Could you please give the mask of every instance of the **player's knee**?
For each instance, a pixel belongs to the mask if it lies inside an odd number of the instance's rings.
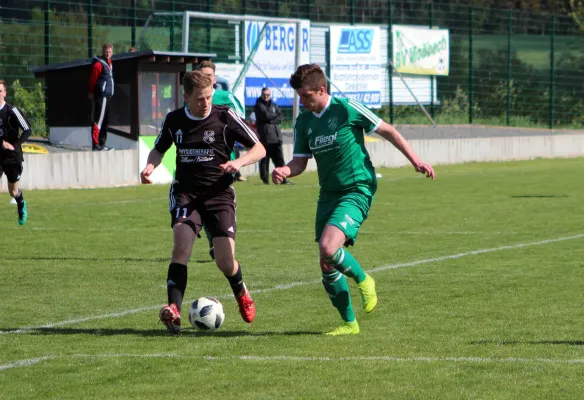
[[[336,269],[334,269],[334,268],[325,262],[323,258],[320,258],[320,263],[321,271],[324,272],[330,272]]]
[[[331,242],[324,240],[320,239],[322,240],[319,243],[319,249],[321,258],[329,258],[333,256],[337,251],[338,250],[338,246],[337,246]]]

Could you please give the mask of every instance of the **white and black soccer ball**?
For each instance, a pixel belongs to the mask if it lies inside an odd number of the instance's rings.
[[[207,332],[213,332],[221,327],[225,319],[225,315],[222,304],[217,299],[209,297],[201,297],[194,301],[191,305],[189,312],[189,320],[196,329]]]

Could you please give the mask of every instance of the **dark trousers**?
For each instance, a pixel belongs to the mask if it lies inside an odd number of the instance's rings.
[[[275,167],[281,167],[285,165],[282,147],[282,143],[273,143],[267,144],[263,143],[266,150],[266,157],[261,160],[259,168],[260,170],[260,177],[264,183],[269,183],[269,164],[271,159]]]
[[[96,96],[94,97],[92,113],[92,122],[91,133],[92,147],[105,146],[107,139],[107,133],[109,117],[109,107],[111,99],[112,98]]]

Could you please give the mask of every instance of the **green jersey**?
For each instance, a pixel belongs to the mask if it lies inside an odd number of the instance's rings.
[[[231,92],[223,90],[215,89],[213,94],[212,101],[212,105],[225,105],[231,107],[243,120],[245,117],[245,113],[244,109],[239,101]]]
[[[362,104],[346,98],[330,97],[326,107],[318,114],[306,111],[299,115],[295,124],[294,141],[294,157],[314,157],[316,161],[321,193],[335,195],[353,190],[357,190],[371,196],[376,192],[377,183],[374,169],[364,143],[364,136],[362,132],[373,133],[383,121]]]

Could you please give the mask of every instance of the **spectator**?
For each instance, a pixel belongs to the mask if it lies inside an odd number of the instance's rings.
[[[260,161],[260,177],[265,184],[269,184],[269,163],[271,159],[275,167],[281,167],[285,165],[282,148],[282,136],[279,124],[283,121],[283,115],[276,103],[271,100],[271,93],[269,88],[263,88],[261,97],[257,99],[254,107],[254,111],[256,119],[257,129],[260,139],[266,150],[266,157]],[[290,180],[284,179],[280,184],[291,184]]]
[[[114,150],[106,146],[109,115],[109,105],[114,92],[114,83],[111,58],[113,54],[113,46],[107,42],[102,48],[102,57],[95,56],[90,75],[88,97],[91,101],[91,114],[92,124],[91,129],[92,151]]]

